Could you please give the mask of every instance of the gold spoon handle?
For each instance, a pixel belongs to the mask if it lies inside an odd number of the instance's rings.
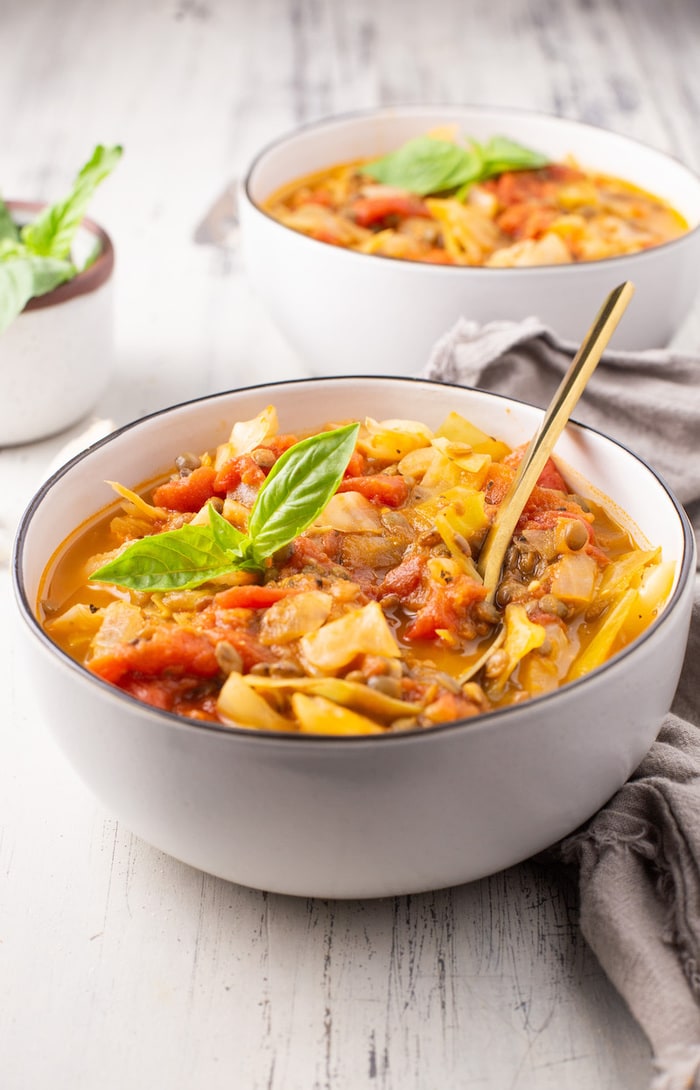
[[[555,445],[613,333],[634,291],[633,283],[626,281],[614,289],[605,301],[561,382],[537,431],[530,442],[519,468],[518,472],[500,506],[482,549],[477,566],[487,589],[487,601],[493,601],[499,580],[504,558],[520,515]]]

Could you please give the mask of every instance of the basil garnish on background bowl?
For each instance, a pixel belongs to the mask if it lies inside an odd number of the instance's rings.
[[[495,136],[483,145],[473,139],[464,145],[426,135],[410,140],[395,151],[362,166],[363,173],[384,184],[397,187],[422,196],[456,190],[457,199],[465,199],[471,185],[499,175],[507,171],[539,169],[549,162],[548,157],[539,152],[523,146],[503,136]]]

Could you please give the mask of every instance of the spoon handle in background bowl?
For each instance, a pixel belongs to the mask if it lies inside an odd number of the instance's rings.
[[[477,566],[487,589],[486,601],[492,602],[497,589],[505,555],[521,513],[554,447],[633,294],[635,285],[626,280],[614,289],[606,299],[554,395],[539,427],[529,444],[514,480],[500,505],[482,548]]]

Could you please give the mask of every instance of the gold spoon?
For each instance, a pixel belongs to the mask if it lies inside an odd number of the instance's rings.
[[[561,382],[546,412],[539,428],[531,440],[515,477],[497,512],[481,551],[477,565],[487,591],[486,600],[492,603],[499,583],[504,558],[522,511],[554,447],[634,292],[634,285],[627,280],[614,289],[605,301]]]

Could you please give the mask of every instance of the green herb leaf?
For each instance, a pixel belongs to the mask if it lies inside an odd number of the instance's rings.
[[[259,563],[288,544],[307,529],[323,510],[331,497],[337,489],[354,449],[359,427],[357,423],[309,437],[289,448],[273,466],[258,494],[250,516],[248,528],[252,555]]]
[[[364,166],[362,172],[384,184],[398,187],[422,196],[438,192],[463,183],[476,167],[478,170],[478,162],[469,150],[449,141],[422,136],[411,140],[395,151]]]
[[[64,258],[69,256],[73,239],[97,186],[111,173],[122,154],[121,146],[107,147],[98,144],[91,158],[83,167],[76,178],[72,191],[65,199],[47,208],[31,223],[22,228],[21,237],[27,248],[37,255]]]
[[[33,274],[30,261],[16,258],[3,260],[0,264],[0,332],[4,330],[22,310],[31,296],[33,288]]]
[[[158,591],[193,588],[217,576],[237,570],[262,571],[267,558],[301,534],[320,514],[339,485],[355,445],[360,424],[353,424],[310,437],[289,448],[275,463],[259,491],[250,515],[248,533],[243,535],[209,504],[209,525],[189,525],[135,541],[91,576],[91,580],[115,584],[139,591]]]
[[[450,191],[459,187],[467,187],[483,177],[483,159],[479,144],[472,143],[469,149],[463,149],[463,158],[458,166],[449,177],[444,180],[443,191]]]
[[[502,136],[494,136],[481,149],[484,165],[484,177],[494,176],[507,171],[531,169],[538,169],[545,166],[549,161],[548,157],[539,152],[526,147]]]
[[[459,189],[458,197],[463,198],[471,184],[508,170],[537,169],[550,161],[543,155],[501,136],[496,136],[483,145],[473,140],[466,146],[427,136],[422,136],[410,140],[395,151],[362,167],[363,173],[384,184],[394,186],[422,196]]]
[[[235,527],[215,509],[210,502],[209,507],[210,526],[213,539],[222,551],[230,555],[242,555],[242,550],[248,540],[247,536]]]
[[[0,333],[4,331],[22,310],[32,297],[44,294],[75,275],[75,267],[68,261],[40,257],[26,253],[24,250],[6,242],[0,252]]]
[[[7,240],[14,242],[19,242],[19,230],[4,202],[0,198],[0,241]]]
[[[178,529],[149,536],[133,542],[117,556],[91,575],[91,580],[115,584],[139,591],[165,591],[175,589],[191,589],[215,577],[235,570],[237,566],[228,553],[217,543],[210,525],[194,525],[188,524]]]

